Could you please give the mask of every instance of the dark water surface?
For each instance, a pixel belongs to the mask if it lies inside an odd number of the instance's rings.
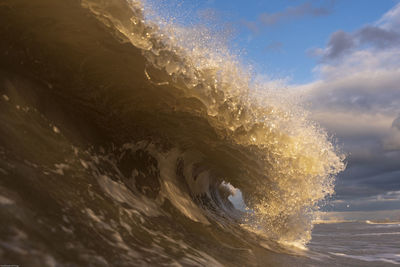
[[[360,222],[351,222],[353,223],[322,224],[316,225],[313,231],[313,238],[308,246],[311,252],[316,253],[315,258],[319,257],[326,262],[332,262],[339,266],[393,266],[400,265],[400,223],[386,224],[371,224]]]

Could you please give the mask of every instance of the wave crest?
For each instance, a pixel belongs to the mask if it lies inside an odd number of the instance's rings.
[[[299,240],[305,244],[310,238],[312,214],[318,207],[318,202],[334,192],[334,176],[344,169],[343,157],[331,143],[325,131],[306,119],[306,113],[291,101],[283,103],[270,94],[262,93],[252,82],[250,74],[228,50],[210,41],[211,37],[197,29],[183,27],[164,20],[159,17],[154,21],[146,20],[144,14],[145,10],[141,2],[120,0],[106,1],[83,0],[82,5],[90,10],[106,27],[111,28],[121,41],[130,43],[140,50],[146,61],[145,75],[151,84],[167,90],[171,88],[178,89],[178,94],[171,100],[166,100],[166,105],[170,105],[175,111],[188,113],[195,118],[201,117],[217,135],[212,143],[206,140],[206,147],[199,149],[195,145],[183,146],[183,150],[195,151],[201,155],[203,164],[209,168],[207,175],[220,184],[225,180],[243,192],[245,202],[251,212],[243,215],[245,226],[279,240],[288,241]],[[176,104],[177,99],[187,99],[180,105]],[[174,202],[175,206],[182,205],[183,199]],[[186,182],[190,188],[191,184],[186,176]],[[209,181],[204,187],[210,187]]]

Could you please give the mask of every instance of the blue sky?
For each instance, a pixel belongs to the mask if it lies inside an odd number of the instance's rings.
[[[184,23],[188,22],[192,23],[205,11],[213,14],[213,20],[209,26],[226,25],[234,30],[234,37],[230,44],[234,50],[239,51],[243,59],[255,67],[256,71],[276,79],[282,78],[289,79],[290,83],[295,84],[310,82],[315,79],[313,68],[318,64],[319,59],[312,55],[312,49],[325,46],[331,34],[339,29],[348,32],[354,31],[366,24],[376,21],[386,12],[392,8],[398,1],[392,0],[374,0],[370,1],[356,0],[301,0],[274,0],[262,1],[252,0],[248,1],[238,0],[214,0],[200,1],[164,0],[156,4],[164,12],[168,9],[169,15]],[[200,19],[200,23],[204,23],[205,19]],[[270,20],[264,20],[268,16]]]
[[[305,14],[292,18],[285,18],[271,25],[260,25],[259,33],[250,32],[242,34],[248,38],[241,38],[240,44],[248,48],[249,57],[258,63],[260,69],[264,72],[273,73],[277,76],[288,76],[293,83],[297,83],[310,82],[313,78],[312,70],[317,62],[318,59],[310,55],[310,50],[317,47],[323,47],[326,43],[331,33],[339,29],[346,31],[352,31],[369,22],[377,20],[381,15],[393,6],[393,1],[383,0],[379,1],[345,1],[338,1],[333,4],[310,4],[311,8],[322,8],[326,9],[326,14],[315,15],[309,14]],[[288,1],[260,1],[264,4],[254,5],[254,9],[248,11],[248,13],[245,18],[249,20],[262,10],[263,13],[276,14],[280,11],[283,15],[290,7],[294,9],[303,7],[312,2]],[[357,11],[357,15],[353,14]]]
[[[232,32],[228,43],[241,57],[244,61],[254,66],[256,73],[266,79],[267,84],[278,84],[301,95],[304,102],[310,110],[311,118],[319,123],[337,138],[347,156],[348,167],[337,179],[336,194],[330,209],[334,211],[357,211],[400,210],[400,1],[390,0],[280,0],[268,1],[210,0],[206,1],[170,0],[158,0],[156,5],[164,12],[184,24],[205,24],[221,34]],[[277,79],[282,83],[274,83]]]

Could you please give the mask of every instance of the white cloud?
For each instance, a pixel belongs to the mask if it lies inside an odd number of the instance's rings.
[[[370,47],[358,47],[339,59],[324,61],[319,64],[314,70],[317,80],[308,84],[293,86],[292,89],[302,94],[305,102],[310,104],[310,108],[315,119],[338,134],[348,136],[355,135],[373,135],[381,140],[386,139],[385,144],[393,143],[393,139],[397,140],[397,131],[392,127],[392,123],[400,111],[400,44],[398,46],[378,50]],[[400,22],[400,3],[380,18],[375,26],[390,29]],[[320,53],[327,52],[332,39],[327,48],[319,48]]]
[[[328,42],[325,48],[319,48],[309,50],[310,55],[319,56],[322,61],[326,63],[331,63],[337,60],[340,60],[353,53],[367,48],[371,51],[375,52],[398,47],[400,44],[400,3],[383,15],[381,19],[374,23],[365,25],[357,30],[352,32],[346,32],[342,30],[338,30],[332,33]]]
[[[319,79],[314,82],[292,88],[304,96],[304,100],[311,109],[311,117],[334,134],[341,138],[370,137],[375,140],[375,144],[383,144],[384,149],[400,149],[400,131],[392,127],[392,123],[400,111],[400,51],[392,49],[379,52],[374,52],[366,50],[356,51],[339,62],[322,64],[315,69]],[[373,149],[364,146],[362,150]]]
[[[400,201],[400,191],[390,191],[385,194],[376,196],[376,200],[379,201]]]
[[[306,100],[310,101],[315,108],[322,109],[326,108],[340,110],[374,113],[382,112],[392,114],[392,118],[395,117],[400,109],[400,49],[393,49],[388,51],[375,52],[367,50],[355,51],[339,62],[332,63],[324,63],[313,70],[317,73],[319,80],[312,83],[300,86],[296,88],[306,95]]]
[[[400,58],[400,22],[400,3],[373,24],[365,26],[352,33],[338,32],[333,34],[326,48],[320,48],[314,51],[323,59],[314,70],[317,78],[315,82],[290,87],[301,95],[311,112],[311,117],[319,122],[338,138],[343,145],[343,150],[349,154],[349,169],[341,176],[339,186],[338,197],[352,199],[354,204],[365,210],[372,202],[376,202],[375,208],[380,209],[387,203],[394,205],[400,204],[398,197],[400,186],[399,180],[400,166],[395,162],[400,162],[400,128],[400,123]],[[393,201],[388,199],[390,191],[397,192]],[[375,196],[369,199],[365,196]],[[358,196],[353,196],[356,191]]]
[[[386,136],[389,129],[393,120],[391,116],[387,116],[383,114],[373,114],[353,112],[337,111],[333,112],[329,110],[316,110],[311,115],[313,119],[319,122],[326,127],[336,135],[340,135],[341,137],[362,136]]]
[[[399,30],[400,28],[400,3],[397,4],[397,5],[390,10],[385,14],[382,17],[376,24],[376,25],[385,29],[392,30]]]
[[[385,150],[400,150],[400,115],[392,122],[392,126],[388,135],[383,142]]]

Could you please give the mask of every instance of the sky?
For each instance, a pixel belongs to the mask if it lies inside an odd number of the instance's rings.
[[[270,81],[279,81],[280,85],[300,93],[311,112],[311,118],[318,122],[332,134],[347,155],[347,169],[338,176],[336,187],[336,194],[327,210],[339,212],[399,210],[400,218],[400,0],[273,0],[159,0],[157,6],[169,10],[171,16],[182,22],[207,24],[221,34],[226,34],[232,49],[253,66],[262,77]]]

